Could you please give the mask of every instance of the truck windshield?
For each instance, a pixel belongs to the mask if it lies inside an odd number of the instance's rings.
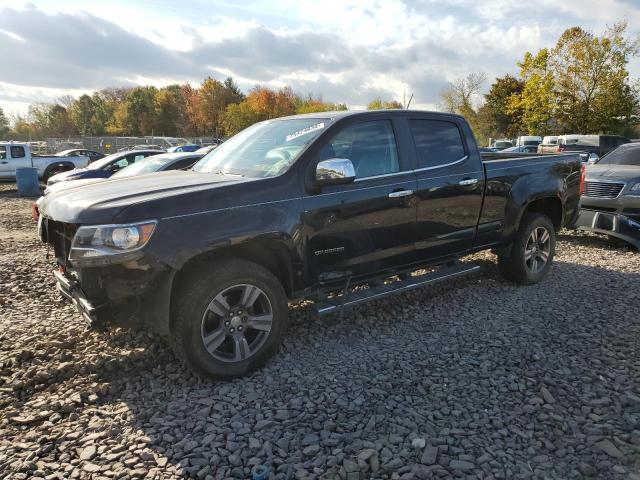
[[[116,159],[123,156],[122,153],[116,153],[109,155],[90,164],[85,168],[90,169],[101,169],[115,159]]]
[[[194,165],[193,170],[198,172],[211,173],[217,173],[257,178],[264,178],[277,176],[287,171],[296,160],[303,148],[318,136],[330,123],[330,119],[315,119],[311,118],[295,119],[271,120],[256,124],[242,131],[213,150]]]
[[[627,146],[625,145],[613,150],[601,158],[597,163],[600,165],[621,165],[640,166],[640,146]]]

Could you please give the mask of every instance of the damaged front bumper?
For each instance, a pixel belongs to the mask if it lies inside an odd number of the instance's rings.
[[[82,290],[79,283],[74,279],[66,276],[61,269],[53,272],[57,282],[57,288],[60,293],[74,304],[78,311],[82,316],[86,323],[88,328],[106,328],[106,323],[101,322],[99,314],[100,306],[95,306],[91,303]]]
[[[162,334],[169,333],[171,287],[174,274],[173,270],[165,269],[150,271],[140,271],[138,262],[131,262],[129,266],[121,265],[98,268],[82,269],[70,271],[63,267],[54,272],[59,292],[73,303],[89,328],[103,330],[113,327],[135,327],[144,326]]]
[[[583,207],[575,224],[575,228],[582,230],[605,234],[625,241],[640,251],[640,222],[620,213],[603,211],[594,209],[590,209]]]

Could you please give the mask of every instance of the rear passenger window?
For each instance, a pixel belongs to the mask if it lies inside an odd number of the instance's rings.
[[[6,153],[6,147],[4,146],[0,146],[0,160],[4,160],[7,158]]]
[[[385,120],[360,123],[346,127],[337,133],[322,149],[320,153],[320,161],[332,158],[343,158],[351,160],[354,166],[356,178],[362,178],[398,172],[399,166],[396,143],[392,126],[390,121]]]
[[[15,159],[18,158],[24,158],[25,156],[25,152],[24,147],[20,146],[11,146],[11,157]]]
[[[410,120],[410,126],[416,149],[418,164],[418,168],[435,167],[450,163],[462,159],[465,155],[465,149],[460,132],[456,124],[452,122],[435,120]]]

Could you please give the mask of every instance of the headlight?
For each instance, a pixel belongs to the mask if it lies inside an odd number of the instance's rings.
[[[640,194],[640,183],[635,183],[629,190],[629,192],[633,192],[635,194]]]
[[[134,224],[110,225],[83,226],[78,229],[73,239],[69,256],[69,260],[74,261],[123,254],[139,250],[147,243],[155,230],[158,221],[153,220]]]

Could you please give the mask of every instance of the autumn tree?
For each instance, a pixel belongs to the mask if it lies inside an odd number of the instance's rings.
[[[376,98],[367,104],[367,110],[395,109],[403,109],[403,105],[396,100],[387,101],[383,101],[380,97]]]
[[[334,111],[347,110],[347,106],[344,104],[324,102],[322,96],[315,97],[310,94],[305,97],[298,96],[295,101],[295,113],[299,114],[330,111]]]
[[[9,134],[10,130],[9,121],[7,117],[6,117],[2,108],[0,106],[0,140],[4,140],[8,139]]]
[[[477,102],[481,101],[480,90],[486,79],[486,74],[483,72],[473,72],[464,77],[461,77],[451,82],[440,92],[441,102],[440,108],[446,112],[458,114],[464,116],[469,123],[473,131],[477,138],[485,140],[486,132],[479,122]]]
[[[636,94],[629,81],[629,74],[627,67],[630,57],[637,55],[639,45],[637,40],[630,40],[625,37],[627,22],[619,22],[610,27],[599,37],[579,27],[568,28],[561,36],[552,52],[550,63],[555,76],[557,111],[557,122],[569,131],[588,133],[609,133],[618,130],[630,121],[637,105]]]

